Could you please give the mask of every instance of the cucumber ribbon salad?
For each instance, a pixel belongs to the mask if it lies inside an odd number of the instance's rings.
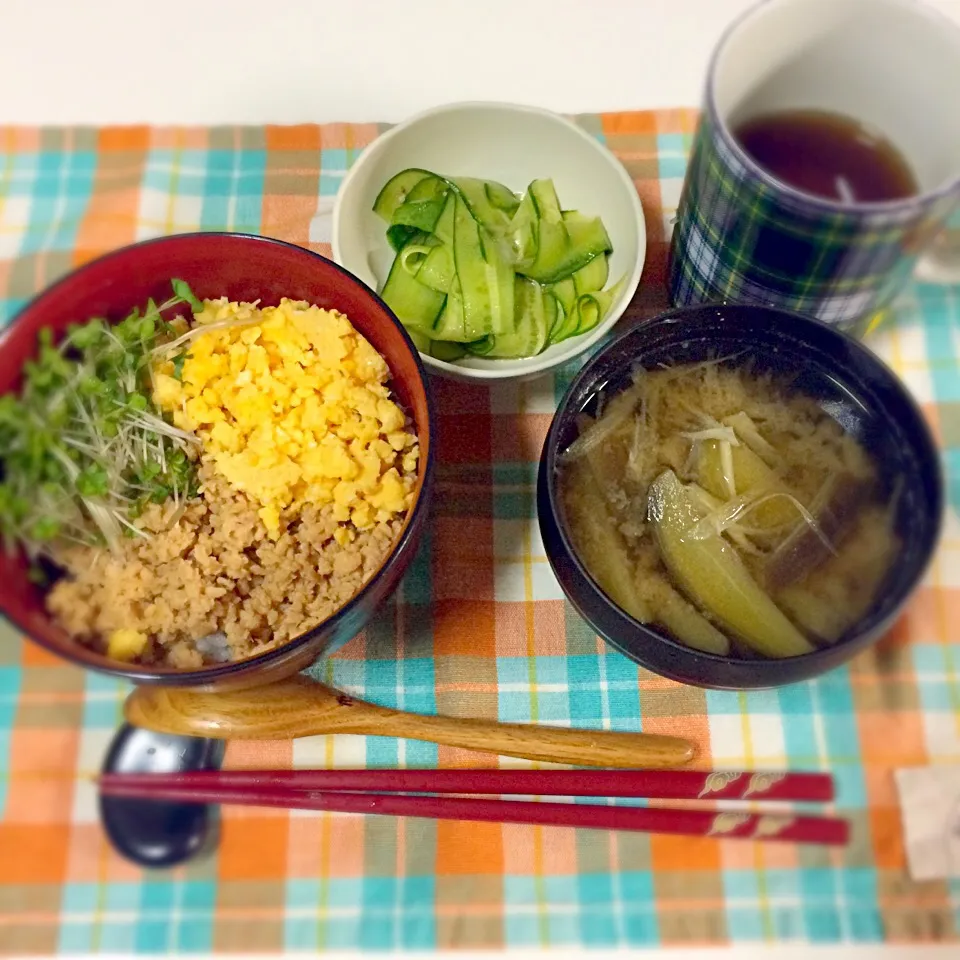
[[[380,295],[405,326],[420,351],[441,360],[454,361],[468,355],[515,359],[539,354],[548,346],[590,331],[604,318],[622,288],[622,279],[606,290],[612,244],[601,219],[561,208],[552,180],[533,180],[522,199],[501,183],[471,178],[450,178],[412,167],[393,176],[379,193],[372,210],[388,223],[387,238],[396,255]]]

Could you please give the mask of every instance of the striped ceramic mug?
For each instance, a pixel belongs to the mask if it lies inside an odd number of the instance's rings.
[[[955,233],[949,241],[943,231],[960,203],[960,111],[954,99],[960,89],[960,26],[913,0],[765,0],[732,25],[716,48],[709,68],[704,105],[681,197],[671,245],[669,283],[673,305],[727,301],[764,303],[812,315],[859,334],[874,323],[915,271],[928,280],[960,282]],[[742,148],[731,131],[748,120],[789,110],[813,110],[845,115],[881,132],[900,149],[912,170],[920,191],[904,199],[867,203],[823,199],[791,187],[759,166]]]

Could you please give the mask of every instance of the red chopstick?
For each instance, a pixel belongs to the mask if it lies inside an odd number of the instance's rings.
[[[578,827],[667,834],[788,841],[803,844],[845,845],[849,839],[849,826],[846,820],[824,817],[777,815],[691,809],[614,807],[594,804],[549,803],[466,798],[293,790],[282,787],[238,787],[179,785],[152,786],[142,781],[159,777],[138,777],[136,782],[128,782],[132,775],[117,775],[101,781],[101,792],[112,796],[199,803],[235,804],[346,813]]]
[[[477,770],[391,769],[357,770],[334,769],[328,770],[286,770],[198,771],[173,774],[105,774],[100,777],[101,788],[114,784],[141,784],[150,789],[168,785],[208,789],[227,788],[264,789],[279,788],[308,791],[404,793],[453,793],[549,796],[592,796],[670,799],[705,799],[824,802],[834,799],[834,780],[829,774],[800,772],[772,773],[621,770]]]

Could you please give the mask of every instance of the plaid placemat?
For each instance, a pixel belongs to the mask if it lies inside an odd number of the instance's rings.
[[[904,303],[900,318],[870,340],[917,394],[944,445],[951,505],[944,545],[908,613],[881,645],[817,681],[766,692],[726,693],[684,687],[651,675],[603,645],[564,601],[543,554],[535,518],[534,479],[541,444],[568,374],[492,390],[437,380],[439,473],[433,522],[412,572],[366,633],[314,669],[325,681],[382,704],[413,710],[593,727],[682,733],[700,742],[705,763],[721,768],[828,768],[839,778],[839,807],[853,822],[853,844],[843,851],[547,828],[226,809],[217,852],[178,871],[145,875],[110,852],[98,825],[91,782],[120,718],[125,685],[68,667],[2,628],[0,656],[0,953],[314,951],[330,948],[597,946],[804,940],[817,941],[945,940],[960,937],[960,881],[915,885],[908,881],[891,769],[901,765],[960,762],[960,649],[951,644],[951,626],[960,621],[960,300],[956,289],[918,287]],[[331,201],[348,165],[380,130],[373,124],[273,128],[0,130],[0,310],[5,321],[34,293],[69,269],[110,248],[165,233],[209,228],[261,232],[328,252]],[[633,316],[663,304],[665,238],[678,196],[695,115],[690,110],[580,117],[579,121],[616,151],[635,179],[646,209],[650,254]],[[229,746],[229,765],[480,765],[497,760],[418,743],[342,737]]]

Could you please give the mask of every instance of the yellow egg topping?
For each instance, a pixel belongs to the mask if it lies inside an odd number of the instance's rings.
[[[111,658],[123,661],[134,661],[142,654],[148,643],[148,635],[136,629],[122,628],[114,631],[110,634],[107,645],[106,654]]]
[[[158,407],[171,411],[175,425],[198,434],[205,454],[229,484],[260,503],[259,515],[271,536],[277,538],[284,525],[305,503],[332,504],[335,517],[344,524],[335,535],[342,544],[353,538],[349,524],[363,530],[405,511],[411,506],[419,450],[413,426],[389,394],[387,363],[342,314],[284,298],[277,307],[258,308],[256,304],[231,302],[225,298],[208,302],[194,318],[195,325],[211,327],[181,346],[186,355],[178,361],[170,357],[155,367],[153,398]]]

